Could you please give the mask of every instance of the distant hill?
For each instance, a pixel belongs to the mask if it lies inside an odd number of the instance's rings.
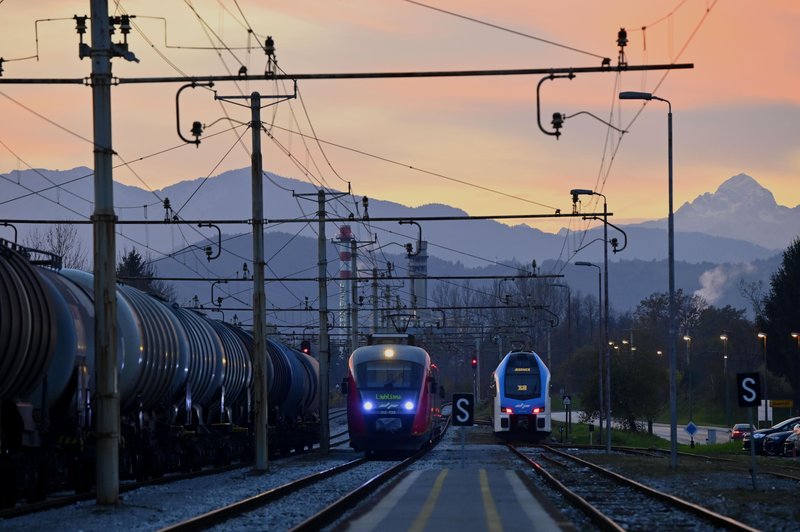
[[[798,234],[798,207],[791,209],[777,205],[771,193],[743,173],[724,182],[714,194],[704,194],[676,211],[676,286],[691,292],[700,291],[711,303],[747,306],[738,291],[739,279],[767,281],[779,263],[779,253]],[[524,225],[508,226],[491,220],[423,222],[422,238],[428,241],[429,274],[505,275],[510,269],[500,263],[528,265],[536,259],[541,272],[562,272],[575,290],[595,294],[596,270],[564,265],[564,259],[603,262],[601,244],[588,245],[576,257],[570,257],[571,251],[603,236],[598,226],[586,234],[547,233]],[[117,252],[135,247],[154,260],[162,277],[234,277],[251,258],[250,225],[244,223],[222,225],[224,254],[209,263],[201,251],[188,255],[179,251],[217,245],[216,229],[177,224],[163,226],[117,225]],[[250,170],[240,169],[209,178],[180,182],[155,192],[115,183],[115,203],[119,220],[162,220],[177,213],[183,220],[249,220],[251,216]],[[308,183],[269,174],[264,183],[265,217],[285,221],[268,226],[266,241],[268,277],[316,276],[316,223],[293,223],[289,220],[313,219],[317,214],[316,187]],[[93,209],[92,171],[84,167],[65,171],[34,170],[14,171],[0,178],[0,219],[89,219]],[[611,306],[620,311],[632,309],[642,298],[656,291],[667,291],[667,237],[661,220],[622,227],[628,238],[627,248],[619,254],[610,254]],[[370,197],[369,218],[461,217],[468,213],[447,205],[431,204],[414,208]],[[405,265],[402,246],[419,236],[416,226],[374,221],[369,224],[388,260]],[[307,296],[313,307],[318,293],[313,281],[268,283],[267,296],[271,306],[303,308]],[[359,220],[364,214],[360,198],[344,197],[326,204],[329,217],[347,220],[351,213]],[[215,296],[225,293],[227,307],[248,306],[251,298],[247,284],[215,286]],[[195,296],[210,305],[211,282],[176,282],[184,305]],[[327,227],[329,274],[336,276],[337,250],[331,242],[340,222]],[[91,225],[78,226],[86,250],[91,250]],[[360,223],[353,223],[356,238],[362,241],[372,238]],[[16,223],[22,242],[30,227]],[[0,236],[11,238],[11,229],[0,226]],[[624,242],[622,235],[610,227],[610,235]],[[168,198],[172,209],[166,212],[162,201]],[[312,201],[291,194],[312,194]]]
[[[794,221],[798,210],[776,206],[770,193],[753,185],[754,181],[738,176],[722,185],[715,194],[706,195],[679,209],[675,242],[677,259],[693,263],[745,262],[767,258],[791,242],[790,236],[799,225]],[[578,236],[547,233],[525,225],[508,226],[492,220],[430,221],[422,224],[422,238],[429,242],[429,255],[475,267],[487,264],[487,260],[529,262],[571,258],[572,250],[600,236],[601,230],[596,228],[578,243]],[[223,173],[213,177],[181,182],[153,192],[115,182],[114,197],[119,220],[160,220],[177,213],[183,220],[249,220],[251,216],[251,176],[248,168]],[[77,168],[68,171],[30,170],[10,172],[0,182],[0,197],[15,200],[0,204],[0,218],[13,218],[88,219],[92,212],[93,184],[90,168]],[[152,249],[151,255],[168,254],[205,237],[214,236],[214,230],[182,225],[164,226],[123,225],[118,226],[117,248],[121,250],[132,247]],[[318,189],[307,182],[268,174],[264,184],[264,210],[266,218],[276,220],[307,219],[315,217],[317,208],[315,199],[297,197],[292,194],[313,194]],[[612,260],[660,260],[667,256],[666,234],[657,221],[622,228],[629,234],[628,248],[621,254],[611,256]],[[376,198],[369,198],[369,217],[438,217],[467,216],[466,212],[446,205],[436,204],[410,207]],[[416,228],[389,222],[374,222],[371,229],[380,234],[379,244],[412,242],[419,237]],[[352,213],[357,219],[363,216],[361,198],[344,197],[326,204],[329,217],[347,219]],[[774,224],[760,231],[769,245],[734,239],[732,234],[757,232],[759,227],[754,220],[746,224],[734,221],[744,210],[754,218]],[[305,236],[314,236],[317,224],[284,223],[269,225],[268,231],[296,232]],[[602,246],[593,245],[580,252],[580,260],[596,260],[602,256]],[[248,231],[247,224],[229,224],[220,226],[221,231],[233,234]],[[369,239],[364,227],[353,225],[357,240]],[[740,195],[755,199],[746,207],[732,201]],[[91,228],[83,225],[81,232],[90,248]],[[173,211],[167,213],[161,203],[168,198]],[[716,232],[703,231],[701,220]],[[20,227],[21,239],[28,232],[23,223]],[[328,227],[329,236],[335,236],[335,227]],[[611,236],[621,236],[612,230]]]
[[[710,235],[742,240],[764,248],[781,251],[800,235],[800,206],[791,208],[777,204],[773,194],[751,177],[743,173],[732,177],[722,183],[714,193],[706,193],[683,205],[675,213],[675,231],[688,232],[699,232]],[[640,227],[656,228],[665,228],[666,220],[659,220],[639,224]]]

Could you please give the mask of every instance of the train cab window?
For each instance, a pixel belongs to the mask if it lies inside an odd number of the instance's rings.
[[[417,386],[422,377],[422,368],[417,364],[408,361],[396,360],[373,360],[359,365],[356,369],[357,376],[359,383],[362,388],[372,388],[376,389],[395,388],[407,388]]]
[[[529,399],[541,396],[541,378],[538,365],[532,365],[529,361],[522,359],[511,359],[507,365],[504,384],[504,392],[506,397],[520,400]]]

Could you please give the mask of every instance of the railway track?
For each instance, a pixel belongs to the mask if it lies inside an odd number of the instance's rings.
[[[43,501],[21,504],[16,507],[0,510],[0,520],[13,518],[63,507],[84,501],[96,499],[96,492],[92,490],[84,493],[65,495],[54,495]],[[125,493],[148,486],[155,486],[229,472],[248,467],[252,465],[249,461],[220,467],[215,467],[186,473],[166,475],[162,477],[144,481],[130,482],[122,482],[119,487],[120,495]]]
[[[368,495],[373,493],[383,484],[399,474],[434,448],[448,427],[449,422],[436,440],[413,455],[401,460],[394,460],[390,457],[378,460],[361,458],[301,478],[228,505],[162,529],[162,532],[180,532],[202,530],[224,523],[224,528],[245,529],[290,529],[296,531],[315,531],[334,522],[353,508]],[[277,500],[292,497],[298,502],[294,505],[289,501],[282,501],[281,511],[274,511],[269,505]],[[334,439],[347,433],[343,432],[330,437]]]
[[[410,457],[400,460],[375,460],[360,458],[296,480],[198,516],[162,529],[162,532],[183,532],[208,529],[213,526],[222,525],[227,529],[255,530],[272,529],[289,529],[297,531],[315,531],[335,521],[359,503],[367,494],[371,494],[380,486],[397,475],[428,452],[434,446],[429,446]],[[285,498],[279,510],[274,510],[269,504]]]
[[[87,492],[71,494],[52,494],[45,500],[25,504],[21,503],[14,507],[0,510],[0,520],[9,519],[72,505],[81,502],[96,499],[96,492],[92,490]],[[238,462],[233,464],[219,467],[209,467],[196,471],[177,474],[170,474],[157,478],[140,481],[124,481],[120,483],[119,492],[122,494],[145,487],[161,485],[234,471],[253,466],[252,462]],[[330,447],[336,447],[346,445],[349,441],[348,431],[345,429],[330,436]],[[331,410],[330,419],[336,420],[346,416],[346,409]],[[276,456],[271,460],[284,460],[298,455],[297,453],[282,457]],[[299,453],[303,455],[307,453]]]
[[[687,530],[729,530],[752,531],[757,529],[693,503],[655,489],[581,459],[571,454],[546,446],[535,452],[529,449],[523,451],[509,443],[510,450],[527,463],[556,490],[562,493],[567,500],[581,510],[598,526],[606,530],[648,530],[652,529]]]

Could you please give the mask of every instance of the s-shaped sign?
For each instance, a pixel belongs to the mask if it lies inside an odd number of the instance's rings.
[[[737,391],[738,403],[740,407],[747,407],[756,406],[760,404],[762,398],[761,394],[760,373],[737,373]]]
[[[452,424],[455,426],[472,426],[474,414],[474,394],[453,394],[452,403],[452,411],[453,419]]]

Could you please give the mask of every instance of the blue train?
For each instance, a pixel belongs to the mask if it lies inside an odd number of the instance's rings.
[[[535,352],[515,351],[507,354],[493,373],[489,391],[493,399],[492,422],[496,436],[525,439],[537,442],[548,437],[551,432],[551,408],[549,391],[550,385],[550,371]]]
[[[377,451],[416,451],[435,438],[442,429],[441,400],[444,396],[444,390],[439,383],[438,369],[424,349],[398,342],[397,338],[390,335],[382,342],[378,335],[373,335],[373,340],[380,343],[357,348],[349,358],[347,376],[342,384],[342,392],[347,394],[348,427],[351,445],[355,450],[370,453]]]
[[[0,506],[9,506],[22,497],[33,501],[56,489],[88,490],[94,482],[95,357],[93,276],[87,272],[34,266],[29,259],[38,253],[0,239],[0,480]],[[143,479],[174,471],[187,471],[253,457],[253,337],[250,331],[208,318],[204,314],[156,299],[133,287],[117,284],[118,382],[121,424],[120,435],[120,478]],[[318,396],[319,371],[316,359],[268,338],[268,435],[270,452],[284,454],[309,448],[319,440]]]

